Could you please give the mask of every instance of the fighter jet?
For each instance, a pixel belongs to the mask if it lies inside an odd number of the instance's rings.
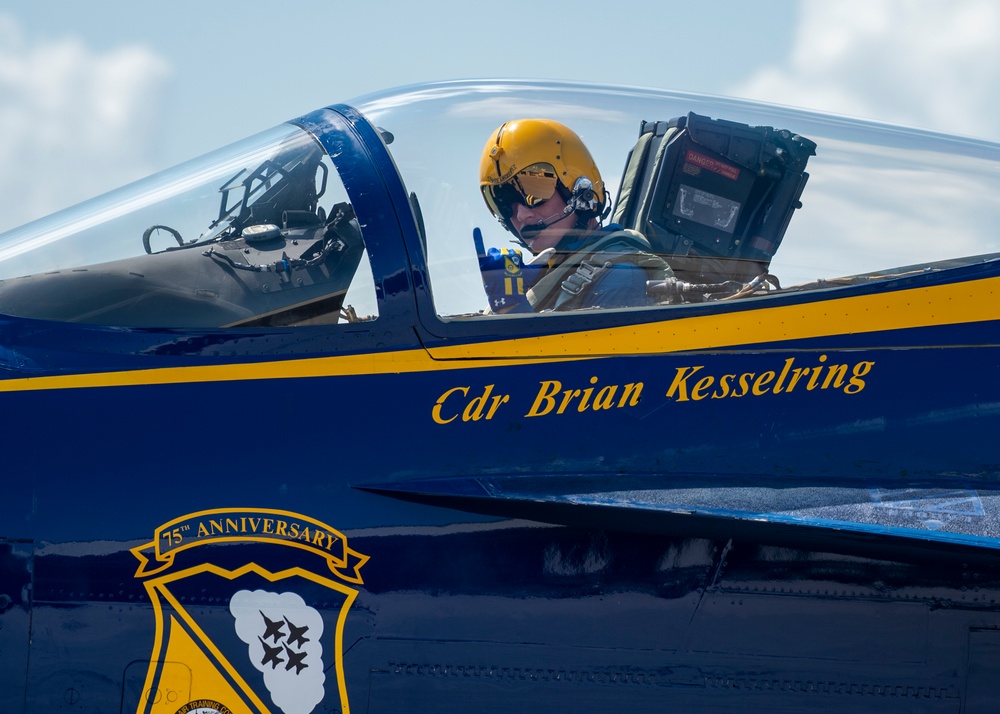
[[[336,103],[133,184],[0,235],[0,402],[6,475],[0,507],[0,709],[4,712],[194,712],[827,711],[992,711],[1000,665],[1000,346],[1000,145],[980,140],[733,99],[638,88],[537,81],[460,81],[404,87]]]

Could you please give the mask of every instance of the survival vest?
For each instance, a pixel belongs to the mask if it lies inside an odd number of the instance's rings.
[[[527,293],[528,302],[535,311],[550,310],[562,311],[576,309],[582,305],[599,276],[616,264],[630,263],[647,271],[647,280],[663,280],[673,275],[671,268],[663,259],[653,253],[648,241],[640,234],[632,230],[621,229],[611,231],[572,254],[550,269]]]

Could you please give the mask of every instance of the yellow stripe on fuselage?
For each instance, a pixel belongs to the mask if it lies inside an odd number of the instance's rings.
[[[671,311],[679,308],[662,308],[661,320],[644,324],[509,340],[452,345],[430,349],[435,359],[482,359],[488,357],[546,357],[550,359],[606,355],[651,354],[702,350],[841,335],[1000,320],[1000,277],[982,280],[886,293],[817,301],[811,303],[743,310],[686,318],[672,318]]]
[[[160,368],[103,373],[36,377],[0,381],[0,392],[93,387],[103,387],[253,380],[260,380],[418,372],[436,368],[432,359],[422,349],[394,352],[286,360],[256,363]]]
[[[891,330],[1000,320],[1000,277],[984,280],[791,305],[744,310],[691,317],[671,317],[675,308],[665,308],[654,313],[664,319],[649,323],[596,330],[435,347],[428,353],[421,349],[237,364],[159,368],[102,373],[20,378],[0,381],[0,392],[123,386],[391,374],[556,362],[608,356],[660,354]]]

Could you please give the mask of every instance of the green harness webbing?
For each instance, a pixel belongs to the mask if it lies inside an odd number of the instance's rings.
[[[609,233],[583,249],[572,254],[555,266],[527,292],[528,301],[534,311],[575,309],[583,301],[596,278],[606,270],[619,263],[631,263],[646,270],[650,280],[662,280],[673,275],[669,265],[660,257],[652,253],[649,243],[640,233],[626,229]]]

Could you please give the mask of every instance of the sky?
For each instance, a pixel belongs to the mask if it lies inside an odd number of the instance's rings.
[[[995,0],[664,0],[654,3],[504,1],[388,0],[261,2],[254,0],[172,0],[168,3],[56,0],[17,3],[0,0],[0,164],[0,232],[324,106],[392,87],[447,79],[510,78],[585,80],[747,98],[1000,141],[1000,3]]]

